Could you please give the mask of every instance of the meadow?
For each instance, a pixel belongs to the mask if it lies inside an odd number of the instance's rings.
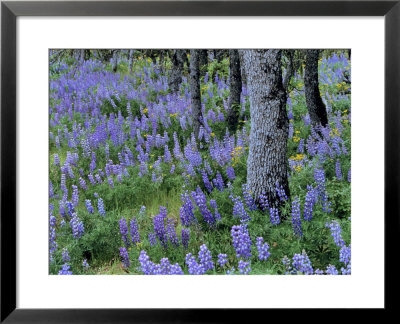
[[[317,131],[311,125],[304,90],[304,66],[300,65],[289,81],[286,106],[289,127],[287,157],[290,198],[278,185],[276,189],[282,203],[279,210],[271,207],[266,197],[255,197],[247,185],[247,166],[251,125],[250,102],[246,84],[242,86],[237,129],[233,132],[228,128],[227,115],[229,96],[229,56],[219,60],[210,55],[200,82],[203,123],[198,136],[194,136],[188,66],[184,70],[179,92],[172,92],[167,82],[173,65],[168,57],[150,58],[143,54],[131,60],[121,54],[117,61],[104,62],[93,54],[85,60],[64,56],[56,57],[50,50],[49,88],[49,273],[56,275],[154,275],[202,274],[219,275],[351,275],[351,62],[347,50],[323,50],[318,62],[319,90],[328,115],[328,124]],[[286,67],[282,62],[283,75]]]

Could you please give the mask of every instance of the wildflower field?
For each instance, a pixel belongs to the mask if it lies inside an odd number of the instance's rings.
[[[229,56],[218,59],[210,54],[200,77],[200,90],[202,123],[197,137],[193,129],[189,65],[185,64],[178,92],[171,91],[168,81],[174,66],[168,56],[151,58],[140,52],[132,58],[123,50],[108,61],[99,58],[93,49],[85,59],[64,55],[59,51],[50,51],[49,84],[49,274],[95,275],[210,274],[260,275],[277,274],[332,275],[351,274],[351,66],[348,50],[322,50],[318,63],[319,91],[326,108],[328,122],[326,126],[312,127],[304,90],[304,64],[300,64],[289,81],[286,104],[286,110],[289,127],[287,143],[287,162],[290,196],[278,182],[275,189],[280,201],[279,208],[275,208],[264,193],[256,197],[247,185],[247,176],[251,125],[250,100],[246,82],[242,86],[237,127],[234,132],[228,127],[227,114],[230,91],[229,83],[230,67]],[[287,67],[283,59],[282,72],[284,76]]]

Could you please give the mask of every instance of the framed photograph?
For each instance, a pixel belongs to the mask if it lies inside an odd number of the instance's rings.
[[[396,1],[66,1],[3,1],[1,9],[1,323],[36,322],[234,322],[239,313],[264,316],[269,309],[392,309],[395,301],[390,297],[398,280],[394,274],[395,237],[400,234],[398,225],[399,105],[400,3]]]

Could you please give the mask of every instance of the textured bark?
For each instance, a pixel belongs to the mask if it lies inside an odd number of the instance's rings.
[[[229,83],[230,88],[229,107],[227,114],[227,118],[229,130],[233,133],[236,132],[238,123],[239,116],[240,102],[240,98],[242,87],[241,73],[239,55],[238,50],[229,50],[230,64],[230,85]]]
[[[200,126],[202,122],[201,121],[201,104],[200,81],[199,57],[199,50],[190,50],[190,79],[191,101],[191,107],[193,118],[193,128],[196,138],[198,138]]]
[[[199,58],[200,72],[200,76],[204,76],[206,74],[208,62],[208,51],[206,50],[199,50]]]
[[[179,50],[173,50],[173,51],[171,59],[173,65],[172,68],[169,79],[169,87],[173,93],[177,92],[179,89],[180,85],[182,81],[182,74],[184,63],[185,50],[181,50],[177,49]]]
[[[318,64],[319,50],[306,50],[306,62],[304,80],[305,88],[305,92],[306,102],[311,122],[314,127],[319,125],[326,126],[328,122],[326,109],[325,105],[322,100],[319,90],[318,71]]]
[[[251,126],[249,152],[247,164],[247,183],[257,202],[260,194],[265,193],[268,198],[271,207],[279,207],[281,203],[276,191],[276,183],[282,185],[288,197],[290,196],[288,184],[287,147],[289,124],[286,111],[286,93],[283,88],[282,82],[281,59],[281,50],[242,50],[247,77],[248,89],[250,100]]]
[[[132,48],[129,52],[128,60],[129,64],[129,71],[132,71],[133,64],[134,54],[133,56],[134,52],[134,51]]]
[[[238,51],[239,53],[240,66],[241,72],[241,76],[242,84],[246,86],[247,86],[247,77],[245,67],[243,55],[243,51]]]
[[[118,52],[119,51],[115,50],[113,52],[113,59],[112,68],[113,72],[116,72],[117,70],[117,64],[118,56]]]

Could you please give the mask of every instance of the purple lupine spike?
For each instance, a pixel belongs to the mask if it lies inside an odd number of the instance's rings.
[[[296,236],[300,237],[303,235],[302,230],[301,221],[300,202],[298,197],[295,197],[295,198],[292,203],[292,220],[293,230]]]
[[[131,238],[133,245],[136,245],[141,242],[140,239],[138,228],[138,225],[137,220],[134,216],[130,222],[130,230]]]

